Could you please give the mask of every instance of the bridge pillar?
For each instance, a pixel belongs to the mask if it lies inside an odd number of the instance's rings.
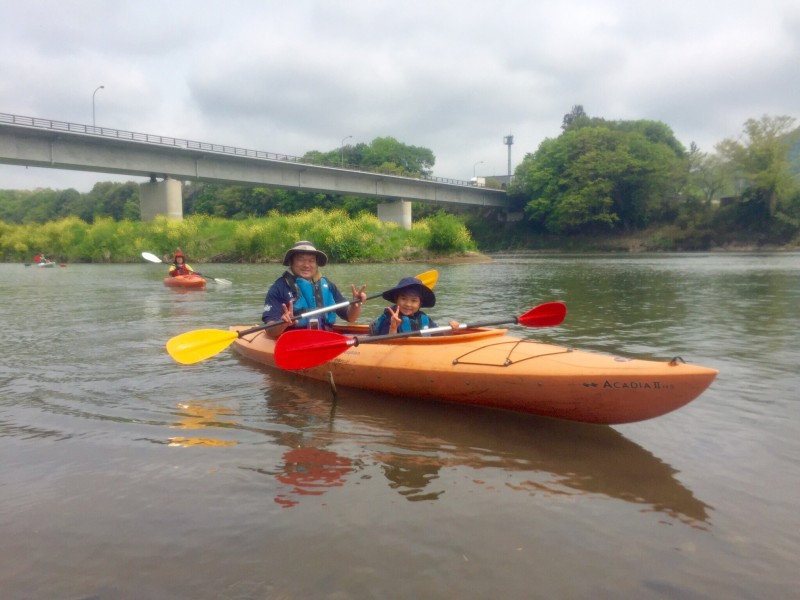
[[[182,220],[183,216],[182,209],[182,184],[178,180],[167,178],[158,183],[153,177],[150,182],[140,184],[139,194],[140,198],[140,216],[142,221],[152,221],[156,216],[163,215],[175,220]]]
[[[377,215],[379,220],[385,222],[393,222],[401,225],[404,229],[409,230],[412,228],[412,205],[411,201],[399,199],[388,202],[380,203],[377,208]]]

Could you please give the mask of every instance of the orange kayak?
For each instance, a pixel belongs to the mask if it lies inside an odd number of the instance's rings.
[[[165,286],[169,287],[186,288],[204,288],[206,284],[206,280],[201,276],[195,273],[191,273],[187,275],[169,276],[164,278],[163,282]]]
[[[653,418],[673,411],[696,398],[712,383],[718,373],[715,369],[687,364],[678,358],[665,362],[632,359],[572,349],[508,336],[506,329],[465,329],[448,335],[406,338],[353,346],[334,359],[318,366],[297,371],[300,375],[326,381],[332,378],[335,384],[395,395],[453,402],[534,414],[547,417],[600,424],[621,424]],[[261,330],[234,340],[233,349],[241,355],[268,366],[277,368],[274,357],[275,341]],[[365,325],[336,327],[338,333],[367,335]],[[245,330],[250,326],[234,326],[231,331]]]

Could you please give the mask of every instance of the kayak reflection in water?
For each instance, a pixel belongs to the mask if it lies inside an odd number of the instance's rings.
[[[286,451],[283,456],[284,463],[281,467],[281,472],[276,474],[276,480],[291,487],[287,492],[278,494],[275,498],[275,502],[286,508],[298,505],[300,496],[320,496],[332,487],[342,487],[346,482],[346,475],[353,471],[352,461],[331,451],[315,447],[303,447]]]
[[[696,497],[676,476],[678,470],[614,429],[486,410],[429,403],[348,389],[337,395],[333,411],[327,385],[309,380],[301,383],[287,373],[270,373],[270,389],[266,400],[272,412],[270,420],[292,427],[275,439],[288,447],[276,469],[260,469],[287,486],[273,500],[287,508],[336,488],[346,488],[372,478],[377,468],[391,489],[409,502],[439,501],[455,480],[473,487],[506,493],[555,498],[591,499],[599,496],[639,506],[643,513],[650,513],[702,530],[709,530],[711,506]],[[359,442],[359,451],[343,452],[331,442],[343,440],[341,434],[332,437],[330,431],[358,431],[368,427],[370,443]]]

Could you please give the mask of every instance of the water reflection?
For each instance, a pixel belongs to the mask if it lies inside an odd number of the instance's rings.
[[[229,418],[236,413],[229,407],[203,401],[188,401],[177,404],[178,411],[174,414],[179,418],[177,422],[169,427],[176,429],[190,430],[225,427],[234,427],[239,424]],[[188,436],[173,436],[168,439],[168,445],[173,446],[187,447],[196,446],[226,447],[237,444],[237,440],[224,440],[212,437]]]
[[[376,395],[357,390],[340,389],[335,399],[329,385],[272,370],[266,377],[270,388],[265,397],[272,421],[292,426],[290,431],[270,434],[288,449],[276,470],[262,470],[290,487],[275,500],[285,506],[294,506],[302,495],[318,495],[357,480],[350,475],[362,470],[366,478],[376,464],[390,487],[409,501],[433,501],[441,498],[450,484],[438,480],[444,476],[464,476],[473,486],[492,487],[500,479],[504,489],[534,495],[600,495],[642,505],[642,510],[662,514],[695,527],[706,527],[711,509],[675,478],[676,470],[611,427],[583,425],[509,413]],[[477,477],[475,471],[485,471],[485,476]]]
[[[279,431],[269,433],[277,443],[288,448],[282,455],[282,462],[274,469],[255,469],[261,473],[270,475],[283,485],[274,501],[285,508],[296,507],[304,496],[320,496],[330,489],[343,486],[347,481],[347,476],[362,468],[357,462],[334,451],[330,446],[336,437],[332,435],[335,411],[335,405],[330,400],[330,391],[322,388],[323,394],[312,396],[304,386],[278,385],[270,382],[271,389],[265,394],[270,422],[283,426]]]
[[[373,456],[383,464],[382,469],[385,476],[389,481],[389,486],[410,501],[436,500],[443,494],[444,490],[430,490],[426,491],[426,487],[439,477],[439,473],[443,465],[441,460],[434,456],[428,456],[390,452],[377,453]]]
[[[319,422],[325,423],[326,428],[330,422],[330,407],[326,408],[328,415],[325,420],[319,420],[316,414],[321,405],[303,397],[297,398],[294,392],[284,396],[280,395],[275,403],[281,405],[281,410],[271,410],[272,419],[269,429],[247,425],[234,419],[237,411],[216,401],[189,401],[178,403],[175,415],[179,418],[170,428],[189,430],[218,428],[229,432],[239,430],[268,436],[280,445],[291,448],[282,454],[282,463],[275,469],[254,469],[258,472],[274,476],[285,488],[275,496],[275,502],[285,507],[296,506],[302,496],[320,496],[329,488],[342,486],[345,482],[345,475],[353,470],[351,460],[323,447],[329,442],[326,435],[321,437],[303,430]],[[168,439],[168,445],[180,447],[231,447],[240,441],[206,436],[173,436]],[[312,406],[310,413],[304,408]],[[275,428],[275,424],[287,426]]]
[[[643,512],[652,512],[702,529],[708,525],[710,507],[700,500],[676,478],[676,470],[611,427],[586,425],[463,406],[439,404],[339,388],[337,396],[327,383],[312,381],[291,373],[263,369],[242,359],[247,368],[263,373],[265,385],[264,402],[257,415],[242,415],[223,400],[187,401],[178,405],[172,427],[187,432],[203,430],[203,435],[190,434],[169,437],[170,446],[230,447],[250,438],[234,439],[236,430],[264,436],[282,450],[280,458],[267,464],[240,467],[269,477],[276,485],[270,486],[273,501],[285,508],[297,507],[305,498],[313,497],[369,479],[384,479],[389,488],[409,502],[440,501],[456,480],[486,490],[528,494],[535,497],[600,496],[640,505]]]
[[[286,491],[277,495],[275,501],[286,508],[298,505],[300,497],[308,495],[321,495],[330,488],[343,486],[346,481],[345,475],[353,471],[351,460],[332,451],[311,446],[292,449],[283,454],[284,461],[275,473],[276,479],[288,487]]]

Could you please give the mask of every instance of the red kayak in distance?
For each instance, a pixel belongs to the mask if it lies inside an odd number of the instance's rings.
[[[163,282],[165,286],[174,288],[193,289],[203,289],[206,285],[206,279],[200,275],[195,273],[191,273],[187,275],[169,276],[164,278]]]

